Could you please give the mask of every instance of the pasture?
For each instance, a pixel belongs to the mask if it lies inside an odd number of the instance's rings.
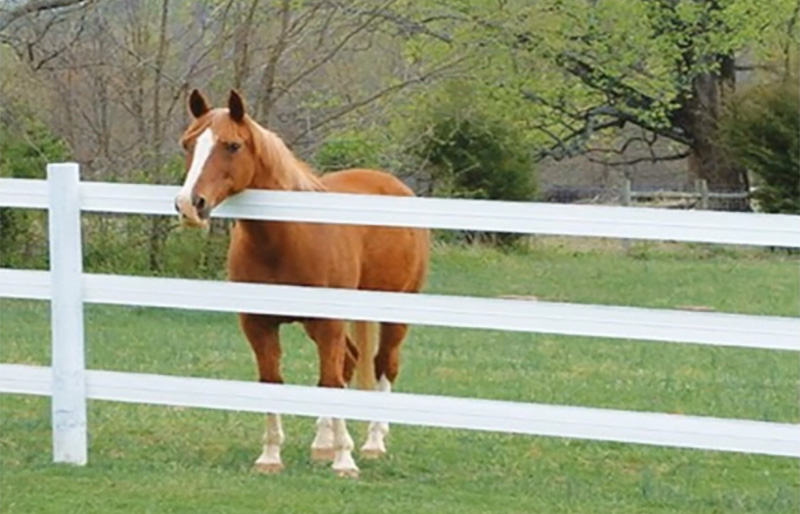
[[[51,465],[49,399],[3,395],[0,419],[0,510],[5,513],[130,512],[409,512],[699,512],[786,513],[800,510],[800,462],[794,459],[393,425],[388,441],[390,456],[380,461],[359,461],[363,473],[358,481],[337,479],[326,466],[311,463],[309,457],[313,419],[286,417],[285,473],[273,477],[251,472],[263,427],[262,415],[100,402],[90,402],[90,463],[85,469]],[[406,344],[398,391],[678,413],[785,422],[798,422],[799,359],[796,353],[415,326]],[[626,256],[612,244],[580,245],[564,239],[542,239],[530,249],[506,252],[441,244],[435,250],[428,292],[485,296],[522,295],[544,300],[670,308],[702,305],[726,312],[796,316],[800,311],[800,272],[796,255],[693,245],[636,244]],[[87,363],[89,368],[249,380],[256,376],[253,359],[233,315],[123,307],[86,306]],[[2,301],[0,362],[49,364],[49,313],[44,302]],[[317,379],[316,349],[294,326],[284,331],[284,375],[289,383],[309,383]],[[365,423],[350,423],[358,444],[364,440]]]

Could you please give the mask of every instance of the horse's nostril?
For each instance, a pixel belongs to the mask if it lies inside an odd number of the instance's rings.
[[[180,207],[177,197],[174,202],[174,205],[176,212],[181,213]]]
[[[193,205],[197,211],[203,211],[206,205],[206,202],[204,197],[198,195],[194,195],[192,199],[193,201]]]

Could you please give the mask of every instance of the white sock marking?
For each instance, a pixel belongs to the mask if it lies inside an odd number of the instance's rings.
[[[256,461],[256,465],[279,468],[282,467],[282,463],[280,454],[280,450],[285,438],[283,433],[280,414],[266,414],[266,425],[263,440],[263,449],[262,453]]]
[[[376,386],[376,390],[383,392],[391,392],[392,387],[391,383],[385,375],[382,375],[378,382]]]
[[[389,431],[389,426],[388,422],[378,421],[374,421],[369,424],[368,428],[367,439],[361,450],[363,452],[378,454],[386,453],[386,449],[384,440]],[[383,374],[374,388],[378,391],[389,393],[391,392],[391,383]]]
[[[313,442],[312,443],[312,450],[332,450],[334,447],[334,437],[333,422],[330,417],[320,417],[317,421],[317,432]]]
[[[345,420],[340,418],[333,418],[334,443],[335,453],[332,469],[338,472],[358,473],[358,468],[354,461],[351,453],[354,447],[354,443],[347,429]]]

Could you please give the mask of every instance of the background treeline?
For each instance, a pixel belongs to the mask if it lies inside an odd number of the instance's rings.
[[[245,94],[254,117],[280,134],[298,154],[324,172],[351,166],[381,167],[399,175],[423,195],[534,200],[546,181],[595,180],[592,163],[630,179],[666,163],[677,169],[677,181],[689,184],[704,178],[713,190],[753,190],[760,210],[798,213],[798,6],[795,0],[728,0],[635,0],[453,1],[205,0],[19,1],[0,4],[0,173],[7,177],[42,178],[47,161],[77,160],[85,180],[178,184],[184,167],[176,140],[187,122],[185,99],[192,87],[200,87],[213,99],[221,100],[232,86]],[[85,215],[86,267],[95,270],[214,276],[223,268],[226,226],[219,221],[208,236],[177,230],[173,219]],[[2,209],[0,213],[0,259],[2,266],[46,266],[46,229],[42,213]],[[726,207],[747,210],[747,201]]]

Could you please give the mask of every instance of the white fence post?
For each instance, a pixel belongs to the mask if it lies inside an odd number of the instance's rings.
[[[85,379],[84,326],[82,283],[82,255],[79,186],[79,167],[77,163],[60,163],[47,165],[49,206],[48,219],[52,297],[51,305],[52,355],[52,403],[53,461],[85,466],[87,460],[86,394]]]

